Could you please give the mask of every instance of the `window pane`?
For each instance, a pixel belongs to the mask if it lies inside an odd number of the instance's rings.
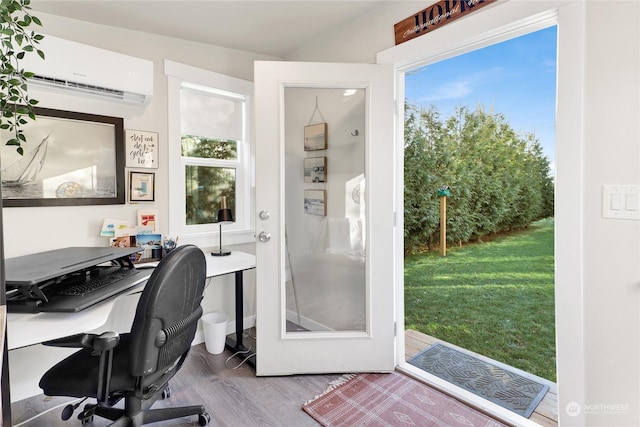
[[[237,160],[237,141],[209,138],[190,135],[183,135],[181,142],[181,155],[185,157],[208,158],[222,160]]]
[[[212,138],[242,140],[243,136],[244,98],[227,96],[218,93],[182,87],[181,92],[181,124],[182,134],[200,135]]]
[[[186,165],[185,170],[186,186],[185,190],[186,196],[186,225],[207,224],[217,223],[217,213],[221,206],[222,196],[226,197],[227,206],[232,212],[235,219],[236,217],[235,207],[236,191],[235,183],[236,179],[236,170],[233,168],[227,168]]]

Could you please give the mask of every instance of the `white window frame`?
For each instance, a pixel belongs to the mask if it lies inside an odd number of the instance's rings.
[[[185,200],[185,164],[236,168],[236,190],[235,223],[222,226],[224,245],[254,242],[254,192],[255,187],[254,170],[254,146],[251,130],[253,103],[253,83],[248,81],[205,70],[168,60],[164,60],[164,69],[168,82],[168,151],[169,199],[168,214],[169,236],[179,237],[179,243],[191,243],[203,248],[217,247],[219,240],[219,226],[215,224],[186,225]],[[206,161],[181,157],[181,120],[180,97],[182,87],[200,87],[239,95],[245,98],[244,117],[244,139],[238,142],[237,153],[237,161],[223,160]]]

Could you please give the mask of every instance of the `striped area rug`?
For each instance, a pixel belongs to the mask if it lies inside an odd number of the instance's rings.
[[[345,426],[385,426],[394,427],[403,425],[424,426],[455,427],[459,426],[498,427],[505,425],[424,384],[398,372],[394,372],[387,374],[359,374],[345,377],[341,383],[332,385],[324,393],[305,403],[302,409],[324,427]]]

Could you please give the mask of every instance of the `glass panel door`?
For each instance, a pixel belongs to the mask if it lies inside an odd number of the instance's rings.
[[[297,333],[309,331],[365,331],[366,261],[365,144],[365,89],[286,87],[284,91],[285,171],[286,287],[286,333]]]
[[[393,67],[368,64],[347,64],[268,62],[257,61],[255,70],[256,142],[257,330],[256,369],[257,375],[280,375],[301,373],[391,371],[395,366],[394,311],[395,305],[393,279],[396,266],[394,262],[394,173],[393,124]]]

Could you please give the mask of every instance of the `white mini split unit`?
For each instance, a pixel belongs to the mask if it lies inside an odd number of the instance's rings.
[[[28,84],[69,94],[75,94],[138,105],[145,105],[150,102],[153,92],[153,63],[150,61],[51,36],[46,35],[38,46],[45,54],[45,60],[41,59],[35,52],[24,56],[21,67],[28,71],[35,73],[34,77],[29,79]]]

